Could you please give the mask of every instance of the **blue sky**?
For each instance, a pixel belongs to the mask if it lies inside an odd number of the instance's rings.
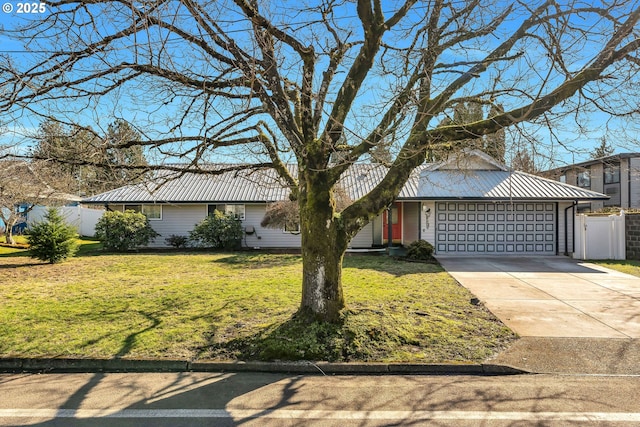
[[[602,136],[606,136],[609,143],[615,146],[618,152],[636,150],[634,142],[629,139],[637,132],[632,122],[624,121],[610,121],[606,115],[600,113],[578,118],[583,127],[576,124],[576,120],[571,116],[562,122],[562,126],[554,129],[555,135],[551,138],[547,129],[537,129],[533,126],[524,126],[533,138],[539,141],[539,150],[547,156],[546,166],[556,166],[586,159],[593,148],[598,145]],[[122,116],[132,121],[139,120],[150,110],[143,108],[134,114],[135,107],[141,107],[134,101],[137,96],[146,94],[129,92],[129,98],[116,108],[109,101],[95,110],[84,106],[71,106],[71,110],[75,112],[75,117],[84,124],[96,127],[104,127],[113,120],[115,116]],[[6,126],[9,131],[0,141],[14,140],[23,136],[19,134],[34,132],[41,120],[25,111]],[[32,54],[23,52],[22,47],[0,32],[0,52],[11,56],[13,61],[19,64],[33,59]],[[22,17],[16,13],[18,2],[5,0],[4,4],[12,4],[14,11],[10,13],[0,12],[0,26],[7,28],[13,27]],[[179,114],[179,108],[174,104],[161,112],[168,117]],[[523,136],[510,133],[510,141],[526,140]],[[38,20],[39,14],[30,14],[29,18]],[[343,15],[342,22],[346,22],[351,17]],[[19,131],[18,135],[11,133],[15,128]],[[550,156],[557,164],[550,163]],[[379,89],[384,88],[381,83]],[[122,99],[127,99],[124,95]],[[480,49],[479,54],[483,53]]]

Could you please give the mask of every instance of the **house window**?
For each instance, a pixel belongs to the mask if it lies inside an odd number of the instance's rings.
[[[154,205],[142,205],[124,205],[124,211],[128,210],[132,210],[136,212],[140,212],[144,214],[149,220],[162,220],[162,205],[152,204]]]
[[[284,231],[285,233],[298,234],[300,233],[300,223],[298,222],[287,222],[289,223],[285,224]]]
[[[591,186],[590,170],[588,169],[578,173],[577,178],[577,186],[583,188],[590,188]]]
[[[567,181],[567,179],[566,174],[563,173],[559,178],[559,182],[564,183],[568,182]]]
[[[226,214],[232,215],[236,219],[241,220],[245,219],[245,204],[220,204],[218,205],[208,205],[208,210],[207,212],[208,216],[213,215],[214,211],[217,210]]]
[[[614,165],[609,165],[605,166],[604,171],[604,183],[609,184],[620,183],[620,167],[619,163]]]

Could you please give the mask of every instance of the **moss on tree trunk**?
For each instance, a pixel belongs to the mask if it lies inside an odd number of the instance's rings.
[[[303,285],[300,311],[317,319],[330,322],[335,322],[339,320],[341,311],[345,306],[342,285],[342,263],[349,239],[343,228],[339,217],[335,212],[335,202],[333,198],[331,186],[326,182],[326,178],[316,172],[312,176],[308,176],[301,188],[300,196],[301,246],[303,257]]]

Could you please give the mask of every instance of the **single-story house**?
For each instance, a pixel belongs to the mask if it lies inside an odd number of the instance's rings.
[[[393,244],[406,244],[422,238],[432,243],[437,254],[531,254],[552,255],[573,252],[573,221],[577,202],[607,199],[607,195],[510,169],[480,151],[470,150],[441,163],[425,164],[414,172],[389,210],[365,226],[351,242],[351,249],[387,246],[390,233]],[[250,248],[294,248],[300,246],[300,237],[296,230],[280,230],[260,227],[268,204],[287,199],[289,193],[273,171],[241,170],[219,174],[178,174],[173,180],[163,176],[140,185],[130,185],[84,199],[83,203],[104,205],[107,209],[118,210],[135,209],[147,215],[153,228],[160,234],[153,245],[166,245],[165,239],[171,235],[187,235],[194,225],[216,209],[232,213],[242,222],[245,232],[243,246]],[[378,164],[355,164],[342,177],[340,185],[353,201],[365,194],[383,178],[387,168]],[[221,165],[211,165],[212,170]]]

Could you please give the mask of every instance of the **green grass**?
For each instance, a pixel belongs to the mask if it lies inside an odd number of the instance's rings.
[[[601,260],[596,262],[597,264],[625,273],[640,277],[640,261],[628,260]]]
[[[79,248],[77,254],[78,256],[96,254],[102,248],[102,244],[100,242],[86,238],[78,239]],[[28,257],[30,254],[28,249],[17,247],[0,246],[0,257],[14,257],[19,256]],[[14,236],[15,242],[19,245],[28,245],[28,240],[27,236],[20,235],[22,236]],[[0,238],[0,244],[4,244],[5,240],[4,236]]]
[[[309,323],[294,316],[301,297],[301,260],[299,256],[255,253],[151,253],[119,255],[96,252],[95,243],[85,242],[83,255],[55,265],[42,264],[24,256],[0,256],[3,279],[0,286],[0,355],[30,357],[54,356],[81,357],[148,357],[231,360],[319,360],[342,361],[479,362],[490,356],[514,339],[513,334],[484,308],[470,304],[471,295],[437,265],[398,261],[380,256],[355,256],[346,258],[344,269],[344,291],[348,306],[338,324]]]

